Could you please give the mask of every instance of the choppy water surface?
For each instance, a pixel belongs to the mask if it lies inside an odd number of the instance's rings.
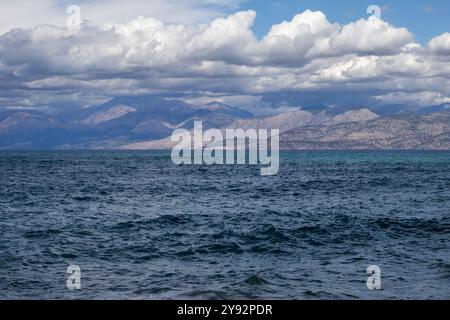
[[[262,177],[257,166],[174,166],[167,152],[0,152],[0,298],[149,299],[232,299],[236,298],[315,299],[450,298],[450,153],[386,152],[327,152],[283,153],[279,176]],[[366,270],[369,265],[380,265],[382,272],[382,291],[369,291],[366,286]],[[66,287],[67,267],[73,264],[82,268],[82,291],[69,291]]]

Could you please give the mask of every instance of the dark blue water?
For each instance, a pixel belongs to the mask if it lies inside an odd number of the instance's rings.
[[[253,298],[296,299],[411,299],[450,299],[450,153],[386,152],[327,152],[283,153],[279,176],[262,177],[257,166],[173,166],[168,152],[9,152],[1,151],[0,159],[0,299],[34,298],[115,299],[217,299]],[[379,265],[382,271],[382,291],[369,291],[366,286],[368,265]],[[68,265],[79,265],[82,271],[82,291],[70,291],[66,287]]]

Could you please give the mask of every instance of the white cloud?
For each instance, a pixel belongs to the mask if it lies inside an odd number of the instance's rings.
[[[398,92],[392,93],[382,96],[376,96],[375,98],[384,102],[385,103],[394,104],[407,103],[424,107],[434,105],[439,105],[443,104],[450,103],[450,97],[442,94],[438,92],[428,91],[413,93],[415,92]]]
[[[227,11],[236,7],[246,0],[125,0],[41,0],[37,1],[21,0],[0,0],[0,5],[2,16],[0,23],[0,35],[14,28],[29,28],[38,25],[46,24],[50,25],[65,26],[68,17],[66,10],[69,5],[78,5],[81,9],[82,19],[91,21],[100,25],[109,22],[125,23],[139,16],[151,16],[168,23],[183,23],[188,24],[201,22],[205,23],[216,17],[221,16]]]
[[[299,57],[309,58],[350,54],[392,54],[397,52],[405,45],[412,41],[413,35],[404,28],[396,28],[385,22],[373,17],[355,22],[342,26],[330,23],[322,12],[309,10],[297,15],[289,22],[284,22],[278,25],[274,25],[261,44],[265,53],[285,62],[293,63],[302,61]]]
[[[154,18],[138,18],[122,23],[106,23],[102,25],[90,25],[79,31],[48,25],[12,31],[0,37],[0,90],[16,102],[19,96],[24,101],[34,97],[52,94],[65,97],[76,94],[85,100],[121,94],[158,92],[183,93],[210,96],[250,97],[277,92],[288,92],[323,95],[325,91],[335,95],[349,95],[348,101],[353,101],[351,94],[370,96],[380,103],[402,102],[414,104],[445,102],[450,93],[449,77],[450,67],[444,56],[450,47],[449,33],[433,38],[425,48],[414,42],[412,33],[403,28],[398,28],[373,17],[342,25],[330,22],[322,12],[308,10],[295,16],[292,20],[275,25],[262,40],[258,41],[251,30],[257,15],[252,11],[238,12],[227,17],[219,17],[207,23],[170,23]],[[186,1],[190,8],[208,3],[220,6],[222,0]],[[403,92],[413,93],[421,99],[410,99]],[[112,0],[103,0],[114,6],[121,7]],[[175,1],[164,1],[170,6]],[[97,6],[89,2],[85,6]],[[46,0],[50,6],[53,0]]]
[[[345,53],[352,52],[356,52],[360,54],[392,54],[397,52],[405,45],[411,42],[414,36],[405,28],[395,28],[388,23],[374,17],[371,17],[366,20],[362,19],[355,22],[345,25],[339,33],[335,37],[331,39],[331,50]]]
[[[443,34],[432,39],[428,44],[429,49],[434,53],[449,56],[450,54],[450,33],[447,32]]]

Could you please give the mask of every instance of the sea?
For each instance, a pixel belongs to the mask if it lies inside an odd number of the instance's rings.
[[[275,176],[261,176],[259,166],[243,165],[173,165],[169,151],[0,151],[0,299],[231,299],[450,299],[450,152],[378,151],[282,152],[279,174]],[[370,266],[378,267],[379,291],[368,285],[374,275],[367,272]],[[72,287],[74,276],[79,280],[79,287]]]

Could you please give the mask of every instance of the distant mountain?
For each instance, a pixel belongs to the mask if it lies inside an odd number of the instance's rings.
[[[419,114],[425,114],[441,112],[445,112],[450,111],[450,104],[441,104],[441,105],[426,107],[421,108],[416,112]]]
[[[171,100],[146,96],[118,97],[103,104],[89,108],[73,107],[51,116],[41,112],[33,111],[11,110],[0,113],[0,148],[40,148],[74,148],[78,149],[93,148],[116,148],[124,144],[147,140],[161,139],[168,136],[177,128],[193,129],[194,120],[202,120],[205,127],[223,127],[237,120],[252,118],[252,114],[240,109],[219,102],[215,102],[200,106],[192,105],[179,100]]]
[[[86,128],[81,129],[66,123],[60,122],[55,118],[46,114],[38,112],[26,110],[10,110],[0,113],[0,149],[51,149],[56,148],[69,142],[74,140],[81,141],[91,134],[97,135]]]
[[[329,125],[347,122],[366,122],[378,118],[378,116],[367,108],[363,108],[358,110],[348,111],[341,114],[331,109],[321,112],[316,115],[310,112],[303,111],[299,111],[284,113],[270,117],[263,118],[245,119],[236,120],[225,127],[217,127],[222,129],[231,128],[240,128],[245,130],[250,129],[279,129],[281,133],[286,132],[295,128],[313,125]],[[174,143],[172,143],[169,136],[164,139],[149,141],[143,141],[126,145],[122,148],[129,149],[167,149],[173,147]]]
[[[387,103],[361,93],[354,92],[353,97],[343,94],[338,94],[332,91],[327,90],[320,93],[314,92],[300,92],[302,93],[288,92],[268,93],[263,95],[260,101],[260,106],[266,108],[271,108],[275,110],[280,108],[291,107],[301,107],[302,111],[307,111],[315,114],[332,109],[337,110],[341,113],[361,108],[361,105],[352,105],[353,99],[364,105],[370,106],[371,110],[380,116],[393,116],[400,115],[423,114],[448,111],[450,110],[450,103],[446,103],[439,105],[435,105],[419,106],[414,103],[410,104]]]
[[[0,134],[11,133],[22,133],[27,130],[43,128],[47,128],[56,126],[56,120],[50,116],[42,113],[30,111],[7,111],[0,114]]]
[[[351,111],[347,111],[341,114],[337,114],[333,116],[327,121],[326,120],[325,124],[330,125],[344,123],[348,123],[353,122],[362,123],[374,120],[378,118],[379,118],[379,116],[368,108],[364,108],[360,109]]]
[[[377,150],[381,149],[388,150],[399,149],[397,150],[410,149],[450,149],[450,112],[443,112],[424,115],[418,115],[387,117],[383,117],[365,122],[345,122],[336,124],[305,126],[294,129],[284,133],[280,139],[280,145],[282,149],[301,150],[335,150],[356,149],[360,150],[365,149]]]
[[[210,113],[227,115],[232,116],[236,118],[247,119],[251,118],[254,116],[252,114],[246,111],[215,101],[202,106],[198,107],[200,113],[206,114]]]
[[[301,126],[306,125],[311,122],[314,117],[315,116],[311,113],[303,111],[296,111],[294,112],[284,113],[270,117],[262,118],[250,119],[242,120],[238,120],[230,124],[229,128],[256,129],[278,129],[282,132]]]
[[[130,113],[136,112],[138,111],[134,108],[126,106],[118,105],[104,111],[100,111],[88,116],[81,121],[82,124],[89,125],[97,125],[111,121],[125,116]]]
[[[202,120],[204,129],[213,128],[224,130],[228,128],[257,129],[279,129],[281,134],[281,147],[287,149],[450,149],[450,112],[447,105],[438,106],[424,110],[420,110],[414,115],[381,116],[368,107],[350,108],[330,107],[316,108],[312,111],[299,110],[267,117],[255,117],[246,111],[218,102],[214,102],[203,105],[195,105],[179,100],[148,96],[136,96],[132,97],[118,97],[97,106],[86,108],[74,106],[60,112],[49,114],[28,109],[0,111],[0,149],[164,149],[173,147],[170,137],[174,130],[180,128],[192,130],[196,120]],[[441,112],[428,114],[428,110],[436,110]]]

